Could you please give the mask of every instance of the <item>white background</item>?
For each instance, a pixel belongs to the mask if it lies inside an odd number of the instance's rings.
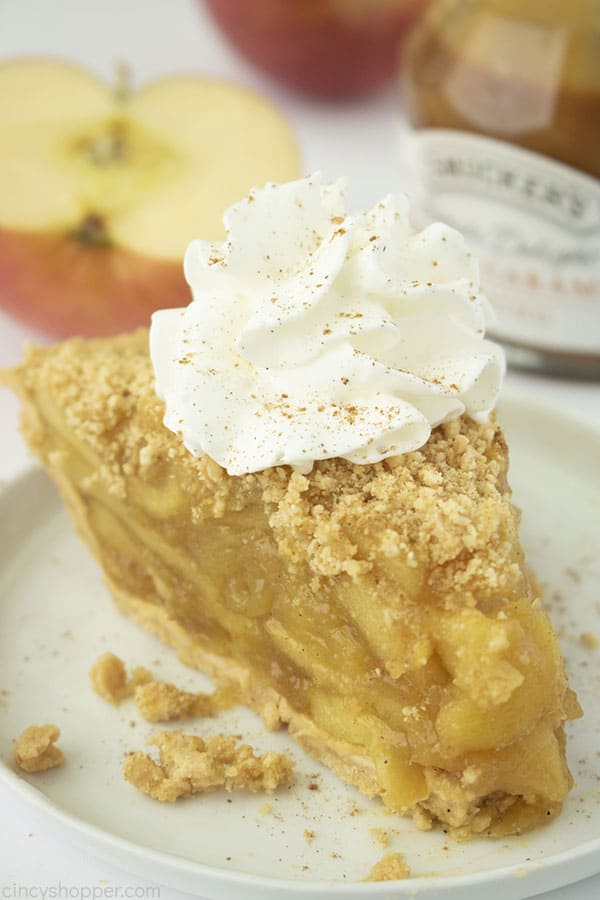
[[[256,87],[286,111],[299,138],[306,173],[320,168],[333,179],[341,174],[350,176],[350,205],[356,207],[373,203],[391,190],[405,188],[398,156],[403,127],[400,103],[394,89],[358,102],[337,105],[321,104],[289,94],[250,69],[231,52],[194,0],[0,0],[0,61],[19,55],[56,56],[78,61],[109,80],[113,78],[117,61],[129,62],[136,84],[163,73],[192,71],[219,75]],[[88,856],[53,834],[52,825],[0,785],[0,887],[6,895],[6,887],[39,884],[141,886],[145,883]],[[600,424],[600,384],[579,383],[510,372],[506,387],[565,405]],[[17,431],[17,403],[10,394],[0,388],[0,419],[3,435],[0,441],[0,479],[8,478],[26,466],[29,460]],[[14,362],[20,357],[23,341],[32,335],[0,314],[0,367]],[[589,900],[600,896],[600,876],[543,896],[557,900]],[[185,896],[163,887],[162,900]]]

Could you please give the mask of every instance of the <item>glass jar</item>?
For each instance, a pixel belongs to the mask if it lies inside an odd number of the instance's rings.
[[[504,344],[512,364],[568,375],[600,377],[600,0],[436,0],[413,32],[406,49],[403,80],[405,108],[414,129],[407,140],[407,159],[417,207],[424,220],[443,219],[461,230],[480,259],[482,283],[498,314],[492,334]]]

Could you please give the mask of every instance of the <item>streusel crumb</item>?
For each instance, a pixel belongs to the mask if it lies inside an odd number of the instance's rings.
[[[135,701],[138,711],[142,717],[151,722],[160,722],[192,717],[210,717],[237,704],[236,695],[232,688],[221,687],[211,694],[200,692],[195,693],[182,690],[172,683],[164,681],[153,681],[137,687],[135,691]]]
[[[369,832],[373,839],[383,847],[387,847],[389,843],[390,839],[390,832],[382,828],[370,828]]]
[[[126,669],[122,660],[113,653],[108,652],[101,655],[91,668],[89,673],[92,686],[96,693],[115,706],[125,699],[133,696],[138,687],[152,681],[153,675],[145,667],[136,667],[129,678],[127,678]]]
[[[369,882],[374,882],[398,880],[403,880],[409,878],[411,874],[410,869],[402,854],[397,852],[387,852],[371,869],[369,875],[364,881]]]
[[[60,735],[60,729],[54,724],[47,724],[42,726],[32,725],[25,729],[15,741],[14,752],[14,758],[17,766],[27,773],[35,773],[63,765],[65,761],[63,753],[55,744]]]
[[[206,739],[176,731],[163,731],[153,736],[147,743],[157,746],[159,751],[159,764],[142,752],[131,752],[126,756],[123,766],[123,777],[145,794],[161,802],[173,802],[180,798],[215,790],[223,785],[227,791],[246,789],[253,792],[263,791],[269,794],[292,779],[293,763],[288,755],[269,752],[257,757],[252,747],[245,744],[237,746],[235,738],[223,735],[216,735]]]
[[[413,822],[418,829],[422,831],[430,831],[433,827],[433,817],[429,811],[417,805],[413,813]]]
[[[113,653],[107,652],[98,658],[89,672],[93,690],[114,706],[133,695],[139,714],[149,722],[158,722],[191,717],[208,717],[232,707],[239,701],[234,687],[222,686],[210,694],[202,692],[188,692],[167,681],[154,680],[152,673],[144,667],[135,667],[128,679],[125,665],[122,660]]]

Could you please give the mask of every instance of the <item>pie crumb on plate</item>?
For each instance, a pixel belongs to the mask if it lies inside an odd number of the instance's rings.
[[[151,757],[141,752],[131,752],[127,754],[123,765],[123,776],[142,792],[161,802],[173,802],[177,799],[212,790],[224,786],[227,791],[240,790],[271,793],[291,780],[294,764],[289,756],[270,751],[258,756],[248,744],[237,745],[234,737],[223,735],[215,735],[206,739],[176,731],[162,731],[148,740],[148,744],[158,747],[160,760],[157,764]]]
[[[17,766],[25,772],[30,773],[42,772],[52,768],[63,766],[65,761],[62,751],[56,746],[56,742],[60,736],[60,729],[54,724],[32,725],[26,728],[15,741],[14,750],[14,759]]]

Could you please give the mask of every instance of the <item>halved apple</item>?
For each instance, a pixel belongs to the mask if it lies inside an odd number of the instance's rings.
[[[235,85],[199,77],[168,77],[133,92],[112,90],[85,71],[63,62],[26,60],[0,64],[0,303],[14,316],[51,335],[107,335],[146,323],[154,308],[186,304],[190,295],[182,273],[182,255],[191,238],[221,239],[223,211],[254,185],[293,179],[300,173],[297,145],[285,119],[263,98]]]

